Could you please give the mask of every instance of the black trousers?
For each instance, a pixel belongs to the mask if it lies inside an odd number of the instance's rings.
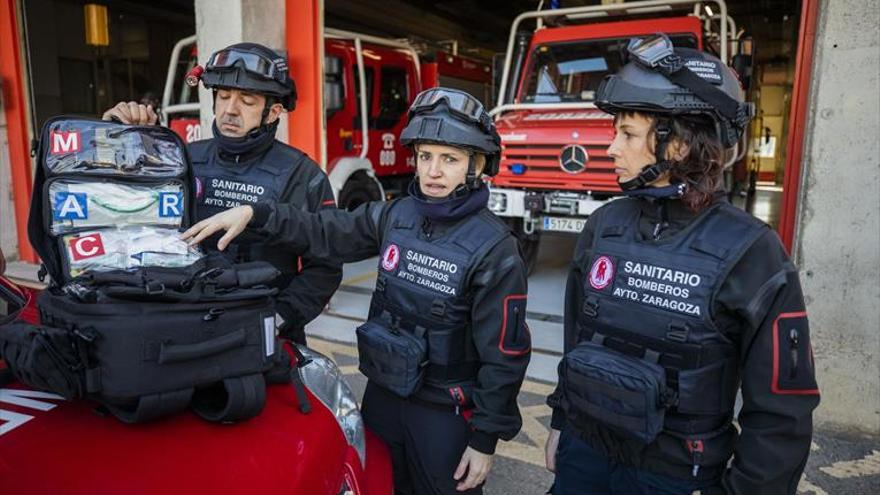
[[[469,428],[466,420],[452,410],[413,402],[403,399],[379,386],[368,381],[363,400],[362,413],[366,426],[386,442],[391,450],[395,495],[482,495],[482,486],[462,493],[455,490],[457,481],[452,478],[468,442]]]

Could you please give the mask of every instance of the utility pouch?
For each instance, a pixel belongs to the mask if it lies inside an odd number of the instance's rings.
[[[595,422],[646,444],[653,442],[663,428],[667,402],[665,369],[659,364],[627,355],[593,342],[582,342],[562,358],[560,365],[560,376],[563,382],[561,405],[570,423],[577,429],[589,431],[588,424]]]
[[[57,393],[69,400],[84,396],[83,370],[79,360],[77,341],[78,337],[73,332],[48,326],[37,326],[21,321],[16,321],[0,327],[0,356],[19,381],[35,389]]]
[[[427,346],[424,327],[418,327],[414,333],[404,329],[390,328],[374,320],[369,320],[356,329],[360,364],[359,369],[370,380],[404,398],[409,397],[421,387],[427,363]]]

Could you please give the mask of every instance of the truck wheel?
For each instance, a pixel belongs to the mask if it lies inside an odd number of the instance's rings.
[[[375,182],[368,176],[361,172],[357,172],[346,183],[340,192],[338,204],[339,208],[350,211],[367,202],[381,200],[381,193],[379,188]]]
[[[516,218],[508,220],[508,223],[511,227],[520,247],[521,253],[527,269],[527,275],[531,275],[535,268],[539,249],[540,239],[540,235],[536,232],[527,235],[523,230],[521,219]]]

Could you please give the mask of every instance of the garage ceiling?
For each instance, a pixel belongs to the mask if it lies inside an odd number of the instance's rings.
[[[382,36],[399,38],[410,37],[434,41],[458,40],[463,54],[470,52],[485,58],[492,52],[503,51],[506,47],[510,26],[517,15],[537,8],[538,0],[389,0],[380,2],[373,0],[325,0],[325,21],[327,26]],[[763,25],[780,21],[784,16],[793,17],[799,14],[801,0],[728,0],[728,9],[740,26]],[[560,0],[561,8],[601,4],[601,0]]]

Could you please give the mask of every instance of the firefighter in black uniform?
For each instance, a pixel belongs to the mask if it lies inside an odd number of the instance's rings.
[[[813,410],[819,403],[806,312],[797,272],[775,233],[764,224],[729,204],[720,190],[725,149],[735,146],[749,119],[752,107],[744,103],[736,76],[718,58],[693,50],[673,48],[667,37],[656,35],[629,43],[631,62],[604,80],[597,93],[596,106],[615,116],[616,136],[608,149],[626,197],[599,208],[589,219],[578,241],[565,295],[565,354],[559,366],[559,386],[547,401],[554,410],[546,450],[547,468],[556,473],[553,494],[689,494],[693,493],[794,494],[810,451]],[[736,429],[732,423],[738,388],[743,400]]]
[[[195,225],[183,236],[195,243],[220,230],[228,231],[219,242],[220,248],[244,229],[281,239],[316,256],[352,262],[380,254],[378,276],[367,323],[357,328],[360,368],[369,379],[363,401],[364,422],[391,447],[396,494],[480,493],[498,440],[509,440],[521,429],[521,419],[516,400],[530,357],[530,337],[526,323],[526,272],[514,238],[502,222],[487,209],[488,189],[479,175],[497,173],[501,142],[491,119],[478,101],[466,93],[435,87],[418,95],[409,111],[410,122],[401,135],[401,142],[413,148],[417,163],[417,179],[410,185],[410,196],[387,203],[368,203],[351,212],[325,211],[312,216],[297,209],[271,203],[233,209]]]
[[[275,139],[281,113],[295,109],[296,97],[295,83],[289,74],[286,59],[265,46],[251,43],[238,43],[212,54],[201,76],[202,84],[213,91],[215,119],[212,125],[214,138],[190,143],[188,149],[196,177],[197,219],[204,219],[232,207],[266,201],[282,203],[312,212],[336,207],[329,181],[318,165],[304,153]],[[340,263],[307,255],[296,257],[289,246],[244,235],[230,250],[240,261],[259,260],[269,261],[283,273],[274,283],[280,289],[276,301],[276,323],[282,336],[305,344],[304,325],[319,315],[340,283],[342,274]],[[155,124],[157,117],[151,106],[130,102],[121,102],[103,114],[105,120],[114,119],[127,124]]]

